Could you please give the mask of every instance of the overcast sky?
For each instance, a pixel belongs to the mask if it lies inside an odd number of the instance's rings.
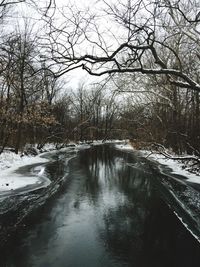
[[[23,4],[18,4],[16,9],[11,12],[7,22],[4,29],[6,34],[7,34],[9,30],[11,32],[15,30],[18,25],[20,25],[23,29],[24,19],[25,18],[29,18],[33,25],[34,25],[34,29],[35,31],[42,26],[39,20],[40,17],[34,9],[22,3]],[[65,77],[61,77],[63,78],[68,82],[67,86],[74,88],[76,88],[82,83],[88,84],[102,81],[102,80],[107,77],[97,77],[89,75],[86,71],[83,71],[82,69],[78,69],[68,73]],[[68,1],[64,0],[54,0],[56,1],[56,5],[59,9],[63,6],[65,6],[69,3],[70,3],[78,8],[83,9],[89,7],[91,11],[95,13],[99,12],[99,11],[102,6],[102,2],[98,0],[72,0]],[[42,5],[46,2],[48,2],[48,0],[38,0],[38,4]],[[112,2],[115,0],[111,0],[108,2]],[[23,19],[21,18],[24,17]],[[105,25],[100,25],[103,26]]]
[[[102,77],[98,77],[89,75],[87,72],[81,69],[77,69],[67,74],[66,77],[69,86],[73,88],[77,88],[81,83],[89,84],[92,83],[99,82],[106,78],[106,76]],[[97,13],[98,12],[99,12],[102,7],[102,2],[98,0],[72,0],[68,1],[64,0],[56,0],[56,3],[57,7],[62,8],[60,7],[65,6],[69,3],[68,2],[72,4],[78,8],[83,9],[89,8],[91,12]],[[113,2],[115,0],[110,0],[110,2]]]

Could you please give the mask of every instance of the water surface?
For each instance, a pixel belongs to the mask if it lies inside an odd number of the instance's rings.
[[[183,225],[166,202],[161,191],[159,182],[150,171],[146,162],[130,153],[124,153],[106,145],[95,147],[79,152],[77,157],[71,160],[69,164],[69,171],[66,184],[61,193],[53,198],[28,221],[26,227],[0,253],[0,266],[5,267],[84,267],[119,267],[126,266],[139,267],[144,266],[161,267],[182,267],[187,266],[194,267],[199,266],[200,258],[200,245]],[[66,170],[65,161],[63,161],[64,154],[62,154],[62,162],[47,163],[46,173],[51,179],[57,175],[65,175]]]

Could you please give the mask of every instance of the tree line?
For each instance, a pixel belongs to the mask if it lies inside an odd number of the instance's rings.
[[[37,10],[46,32],[41,34],[33,32],[28,24],[17,32],[1,36],[0,61],[0,140],[1,152],[7,146],[13,146],[16,153],[28,143],[37,143],[40,147],[46,142],[57,142],[60,146],[70,141],[117,138],[129,138],[135,143],[142,145],[157,142],[171,148],[177,153],[187,152],[199,155],[200,145],[200,131],[199,127],[200,105],[200,83],[199,79],[200,43],[199,39],[200,29],[200,3],[196,0],[171,0],[153,1],[143,0],[109,1],[103,0],[97,2],[98,8],[84,9],[74,4],[68,3],[62,8],[57,7],[56,1],[48,1],[43,9],[37,6],[37,1],[31,1]],[[68,72],[81,68],[92,76],[106,76],[103,83],[88,85],[81,84],[76,90],[70,90],[65,82],[61,80]],[[17,2],[31,2],[25,1],[2,1],[0,4],[2,21]]]

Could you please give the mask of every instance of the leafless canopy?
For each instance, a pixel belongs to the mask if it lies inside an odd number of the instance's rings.
[[[92,75],[100,76],[105,74],[122,73],[140,73],[148,75],[158,75],[165,76],[169,83],[179,87],[188,88],[193,90],[200,91],[199,77],[200,42],[199,38],[200,28],[200,5],[198,0],[183,1],[177,0],[164,0],[160,1],[140,0],[118,0],[111,4],[110,1],[102,0],[96,2],[96,8],[92,10],[87,9],[86,11],[69,4],[61,9],[57,9],[52,17],[47,15],[46,22],[48,22],[48,36],[45,40],[44,46],[51,55],[51,63],[55,68],[56,78],[76,68],[82,68]]]

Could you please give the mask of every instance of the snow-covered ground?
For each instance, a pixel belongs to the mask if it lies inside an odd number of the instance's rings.
[[[140,153],[144,156],[149,157],[150,160],[153,160],[158,162],[163,165],[167,166],[171,169],[171,173],[172,173],[186,177],[188,182],[196,183],[200,184],[200,176],[196,174],[194,174],[185,169],[183,169],[184,165],[184,164],[179,161],[165,158],[164,156],[157,153],[153,153],[153,154],[149,151],[145,150],[141,150]],[[118,144],[120,145],[115,145],[116,148],[122,150],[126,150],[133,151],[134,149],[130,144],[125,142],[126,143]]]
[[[40,184],[41,182],[42,170],[42,166],[41,169],[36,176],[29,176],[25,177],[15,172],[18,168],[26,165],[38,163],[42,163],[47,162],[47,159],[43,158],[42,159],[39,155],[37,156],[26,156],[20,157],[20,155],[16,155],[15,153],[7,151],[8,152],[3,152],[0,156],[0,192],[5,191],[13,190],[30,185]],[[45,185],[47,185],[51,182],[46,181]]]
[[[181,162],[177,160],[169,159],[160,154],[159,154],[153,153],[155,154],[151,154],[149,157],[154,160],[159,162],[160,164],[168,166],[171,170],[171,173],[183,176],[186,178],[187,178],[187,182],[197,183],[200,184],[200,176],[196,174],[192,173],[185,169],[184,168],[184,164]],[[145,155],[147,156],[151,153],[148,151],[140,151]]]
[[[0,156],[0,195],[3,193],[15,190],[29,186],[33,186],[33,188],[38,188],[45,187],[49,185],[51,181],[47,177],[43,176],[44,169],[43,164],[48,161],[46,158],[41,157],[42,153],[36,156],[30,155],[26,155],[16,154],[6,149]],[[40,164],[41,162],[41,166],[36,167],[39,169],[35,173],[27,176],[23,176],[16,172],[18,168],[28,165],[36,164]],[[41,152],[45,151],[46,152],[55,149],[55,145],[51,144],[46,144],[43,148]]]
[[[29,186],[38,184],[43,183],[43,186],[47,186],[50,182],[47,177],[43,177],[44,168],[42,164],[48,161],[47,159],[40,157],[40,155],[34,156],[28,156],[24,155],[22,158],[21,156],[9,151],[4,151],[0,156],[0,193],[6,191],[19,189],[26,186]],[[159,154],[152,154],[148,157],[152,160],[158,161],[161,164],[168,166],[171,170],[172,173],[184,176],[188,179],[187,181],[200,184],[200,176],[191,173],[183,168],[183,164],[177,161],[171,159],[167,159],[163,156]],[[42,163],[37,167],[38,171],[33,175],[27,176],[22,176],[15,171],[20,167],[38,163]],[[104,143],[115,143],[115,148],[126,151],[134,151],[133,147],[129,144],[127,140],[122,141],[120,140],[109,140]],[[69,144],[72,145],[78,150],[90,148],[91,144],[94,145],[98,145],[102,144],[102,140],[97,140],[87,144],[83,142],[78,144],[73,143]],[[46,144],[42,151],[50,151],[56,148],[51,144]],[[151,153],[149,151],[145,151],[141,151],[143,156],[147,156]],[[65,150],[68,148],[64,148],[61,150]]]
[[[116,144],[115,147],[115,148],[126,151],[133,151],[134,150],[132,146],[128,143],[126,142],[124,142],[120,144]]]
[[[47,159],[40,157],[40,155],[34,156],[29,155],[29,156],[25,155],[21,156],[19,153],[18,155],[10,151],[5,150],[0,156],[0,196],[4,192],[19,189],[28,186],[32,185],[39,188],[41,183],[43,187],[50,185],[50,180],[46,177],[43,176],[44,168],[42,164],[48,161]],[[28,165],[36,164],[37,163],[42,163],[36,168],[40,168],[35,173],[29,176],[23,176],[17,173],[16,174],[16,170],[21,167]],[[102,140],[98,140],[91,142],[79,142],[78,144],[74,143],[68,143],[69,147],[66,147],[60,150],[64,151],[70,148],[70,146],[74,146],[76,150],[86,149],[91,147],[91,145],[98,145],[102,144]],[[51,151],[55,149],[55,145],[51,144],[46,144],[42,149],[43,152]],[[119,144],[120,140],[109,140],[103,143],[108,143],[115,142]]]

